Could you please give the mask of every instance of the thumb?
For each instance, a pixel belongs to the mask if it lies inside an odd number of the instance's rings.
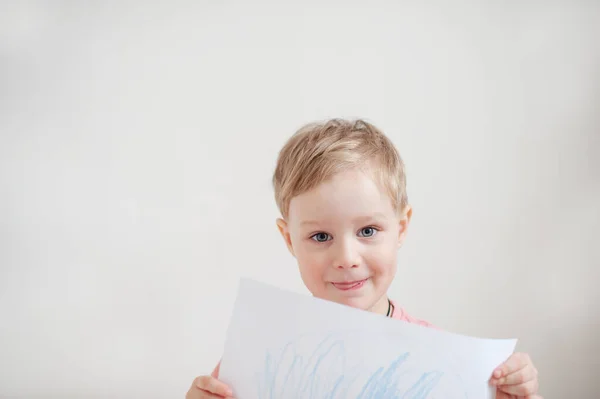
[[[220,368],[221,361],[220,363],[220,360],[211,374],[212,377],[218,379]]]

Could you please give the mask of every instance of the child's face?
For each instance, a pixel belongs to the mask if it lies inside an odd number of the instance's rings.
[[[378,187],[368,171],[352,170],[338,174],[332,179],[307,192],[293,198],[290,203],[287,221],[278,220],[278,225],[291,253],[296,257],[304,284],[314,296],[362,309],[383,313],[387,311],[387,290],[395,275],[398,249],[404,238],[411,214],[409,206],[401,215],[396,211],[388,195]]]

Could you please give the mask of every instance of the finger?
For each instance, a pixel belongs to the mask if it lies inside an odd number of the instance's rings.
[[[498,389],[502,392],[520,397],[527,397],[531,395],[535,395],[539,388],[537,379],[535,379],[525,383],[516,385],[507,385],[499,386]]]
[[[207,391],[200,389],[195,385],[192,385],[187,393],[185,397],[185,399],[224,399],[224,398],[223,396],[211,393]],[[232,398],[225,398],[226,399],[234,399]]]
[[[508,359],[493,372],[493,378],[499,379],[500,377],[505,376],[512,373],[517,371],[525,367],[526,365],[531,363],[530,357],[526,354],[520,353],[516,353],[511,355]]]
[[[225,397],[217,394],[211,393],[207,391],[199,389],[198,387],[193,385],[188,392],[185,397],[185,399],[236,399],[234,398],[229,396]]]
[[[229,397],[233,395],[232,391],[227,385],[215,378],[210,376],[201,376],[195,379],[194,384],[198,389],[224,397]]]
[[[517,385],[525,383],[532,380],[536,379],[537,375],[537,370],[531,365],[527,365],[522,369],[498,379],[493,379],[492,384],[497,386],[508,385]]]
[[[186,396],[186,399],[235,399],[231,397],[225,397],[202,390],[198,389],[197,387],[193,387],[188,393]]]
[[[211,374],[211,376],[218,379],[219,377],[220,367],[221,363],[220,360]]]

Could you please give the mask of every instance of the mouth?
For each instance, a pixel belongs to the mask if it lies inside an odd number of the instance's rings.
[[[356,290],[361,288],[368,279],[367,277],[367,279],[351,281],[347,282],[332,282],[331,284],[338,289],[344,291]]]

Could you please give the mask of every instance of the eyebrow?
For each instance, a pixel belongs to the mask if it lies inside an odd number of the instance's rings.
[[[369,221],[385,219],[386,217],[383,213],[377,212],[372,215],[367,215],[358,217],[353,219],[353,222],[362,223],[366,223]],[[322,223],[316,220],[307,220],[300,222],[301,226],[312,225],[317,225]]]
[[[386,215],[380,212],[377,212],[371,215],[367,215],[355,218],[354,220],[355,222],[359,222],[366,223],[370,221],[380,221],[384,219],[386,219]]]
[[[301,222],[301,226],[308,225],[315,225],[320,223],[318,221],[306,220],[308,221],[303,221]]]

